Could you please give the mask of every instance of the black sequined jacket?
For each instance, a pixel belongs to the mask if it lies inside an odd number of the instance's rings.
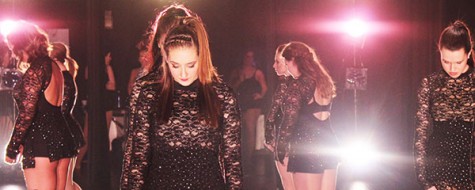
[[[209,128],[203,126],[201,121],[188,121],[197,112],[193,106],[190,108],[186,107],[194,104],[189,98],[193,98],[196,94],[192,92],[175,89],[172,115],[168,124],[157,124],[157,117],[160,113],[157,112],[160,84],[158,81],[159,75],[158,69],[154,68],[151,72],[137,79],[133,88],[130,99],[130,108],[129,112],[130,116],[129,127],[124,153],[123,168],[121,180],[121,189],[130,189],[137,190],[154,187],[155,182],[146,180],[158,178],[150,176],[157,175],[150,165],[158,165],[167,163],[151,163],[159,157],[165,151],[174,150],[206,149],[219,157],[212,160],[219,160],[220,176],[227,189],[241,189],[241,185],[240,140],[240,133],[241,127],[240,118],[240,114],[234,94],[228,86],[222,83],[217,83],[213,84],[214,89],[221,104],[221,114],[222,121],[217,131],[209,133]],[[188,162],[185,159],[180,161]]]
[[[418,106],[416,116],[416,126],[415,133],[414,152],[416,173],[418,180],[426,189],[435,186],[439,189],[447,189],[446,185],[442,184],[433,184],[428,181],[426,171],[427,163],[428,141],[432,134],[433,128],[435,122],[442,122],[458,120],[464,122],[470,122],[473,128],[475,103],[474,99],[475,91],[475,74],[472,67],[470,70],[464,73],[456,79],[450,77],[445,71],[441,71],[434,73],[423,79],[420,87],[418,91]],[[471,170],[469,175],[473,175],[474,171],[473,162],[475,159],[473,152],[471,152]],[[471,145],[473,140],[473,133],[467,141],[467,146]],[[454,130],[454,126],[446,126],[450,128],[444,130]],[[474,150],[473,145],[468,149]]]

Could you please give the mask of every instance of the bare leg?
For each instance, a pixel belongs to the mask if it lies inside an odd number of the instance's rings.
[[[75,168],[76,162],[76,158],[78,157],[73,157],[70,162],[69,165],[68,169],[67,178],[66,186],[65,190],[79,190],[81,189],[79,185],[73,181],[74,170]]]
[[[323,178],[322,183],[322,190],[334,190],[336,189],[337,175],[337,169],[327,169],[329,170],[324,170]]]
[[[243,162],[247,165],[251,166],[253,162],[254,155],[256,143],[256,131],[257,121],[261,111],[260,109],[252,108],[254,109],[249,109],[244,112],[243,115],[245,130],[242,131],[246,134],[243,135],[246,137],[243,148]],[[245,168],[251,170],[252,167],[247,167]]]
[[[35,157],[35,168],[30,168],[24,169],[24,173],[27,189],[39,189],[52,190],[57,189],[57,169],[59,161],[50,162],[49,158],[45,157]]]
[[[81,165],[82,161],[84,158],[87,151],[88,141],[88,113],[86,112],[84,125],[84,129],[83,131],[84,135],[84,139],[86,143],[85,144],[79,151],[79,153],[77,157],[77,160],[75,168],[76,169],[79,171],[81,169]]]
[[[56,171],[57,180],[56,181],[56,189],[65,189],[66,187],[66,183],[68,179],[68,170],[70,165],[71,159],[72,158],[63,158],[58,161],[58,163]]]
[[[296,190],[324,190],[321,188],[322,184],[323,174],[303,173],[294,173],[293,176],[293,178],[295,185]]]
[[[295,190],[293,179],[292,175],[294,174],[290,172],[287,172],[288,157],[285,157],[284,160],[284,164],[283,164],[278,161],[276,161],[276,166],[280,176],[282,184],[285,190]]]

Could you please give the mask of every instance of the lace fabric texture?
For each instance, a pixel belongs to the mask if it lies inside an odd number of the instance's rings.
[[[418,92],[418,107],[416,115],[415,152],[415,163],[417,176],[420,183],[426,188],[434,186],[438,189],[473,189],[473,183],[472,179],[473,171],[473,162],[474,158],[473,151],[473,126],[474,118],[473,111],[475,107],[474,96],[475,93],[473,68],[456,79],[451,78],[443,71],[435,73],[422,80],[421,86]]]
[[[41,57],[32,62],[30,67],[23,76],[19,84],[14,87],[14,96],[19,112],[11,138],[6,151],[7,156],[14,159],[20,152],[20,146],[23,145],[23,168],[35,168],[34,156],[47,156],[52,161],[74,156],[77,152],[73,146],[71,133],[62,115],[60,108],[53,106],[47,102],[44,96],[44,91],[48,86],[51,78],[53,61],[48,57]]]
[[[157,70],[153,70],[149,74],[137,80],[132,91],[130,103],[130,125],[125,149],[123,170],[121,182],[121,189],[241,189],[240,137],[240,115],[234,94],[226,85],[219,83],[213,84],[222,107],[221,124],[217,129],[210,128],[207,124],[199,115],[199,110],[196,99],[198,94],[196,86],[183,87],[175,89],[173,99],[173,111],[168,123],[164,124],[159,124],[156,119],[160,113],[157,112],[160,85],[156,80],[159,74]]]
[[[289,145],[291,137],[298,119],[301,107],[309,102],[313,95],[313,90],[316,84],[310,78],[302,77],[298,79],[289,78],[281,80],[274,94],[270,111],[267,116],[265,128],[265,133],[266,143],[270,145],[274,145],[274,159],[282,162],[284,158],[289,152]]]

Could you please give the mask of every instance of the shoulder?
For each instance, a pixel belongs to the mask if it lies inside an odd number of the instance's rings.
[[[233,90],[227,83],[221,81],[219,82],[213,82],[212,85],[215,90],[216,93],[220,99],[228,97],[234,98],[235,96],[235,94]]]
[[[29,74],[37,76],[39,75],[51,73],[52,72],[52,68],[53,60],[52,60],[48,57],[41,57],[36,59],[31,62],[29,67],[25,74]]]

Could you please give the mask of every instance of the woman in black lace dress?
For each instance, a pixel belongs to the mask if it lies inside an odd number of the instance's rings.
[[[313,49],[301,42],[291,42],[277,47],[273,68],[279,77],[283,77],[273,97],[273,103],[266,122],[266,147],[274,152],[277,168],[281,177],[284,189],[301,189],[334,190],[336,186],[336,171],[339,160],[336,156],[324,151],[328,149],[337,148],[337,140],[331,128],[329,118],[332,99],[335,95],[335,86],[332,79],[317,57]]]
[[[86,143],[82,129],[78,121],[74,117],[72,113],[76,103],[77,95],[77,86],[75,80],[79,66],[74,59],[70,57],[69,50],[68,46],[64,44],[59,42],[51,43],[50,57],[59,65],[61,69],[63,74],[64,82],[63,103],[61,108],[63,115],[67,122],[73,136],[76,148],[79,152]],[[71,160],[68,172],[67,186],[66,190],[71,189],[80,189],[79,185],[73,181],[73,175],[76,164],[76,158],[78,157],[73,157]]]
[[[146,98],[133,106],[145,117],[131,119],[138,120],[130,127],[125,151],[122,181],[121,189],[237,189],[241,189],[240,136],[240,115],[235,96],[229,87],[221,81],[212,65],[207,34],[203,24],[198,17],[187,17],[179,20],[176,26],[169,31],[162,46],[166,59],[160,68],[162,74],[157,82],[152,82],[143,87],[139,96]]]
[[[35,25],[25,22],[20,22],[16,25],[19,29],[8,35],[7,39],[15,55],[22,62],[30,63],[30,67],[26,71],[21,80],[14,88],[14,97],[18,107],[19,115],[16,121],[11,138],[6,150],[6,156],[5,161],[9,163],[16,163],[18,156],[23,155],[22,163],[26,184],[28,189],[65,189],[68,169],[71,158],[77,155],[77,149],[70,130],[63,116],[61,108],[63,100],[64,79],[59,65],[54,62],[48,55],[47,49],[49,44],[47,35]]]
[[[467,26],[462,21],[456,21],[443,30],[440,36],[438,45],[443,70],[432,74],[422,80],[421,86],[418,92],[418,108],[416,118],[415,154],[416,170],[418,179],[425,189],[437,190],[454,189],[473,189],[473,139],[474,113],[475,103],[474,99],[475,85],[475,75],[473,71],[472,44],[470,32]]]

